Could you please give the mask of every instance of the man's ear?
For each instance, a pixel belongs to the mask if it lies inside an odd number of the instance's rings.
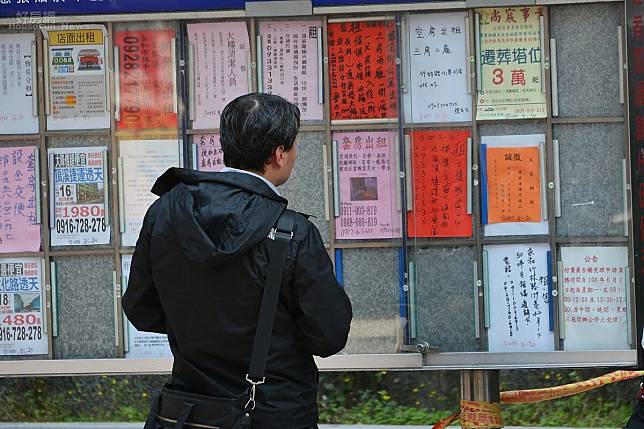
[[[275,163],[277,167],[282,167],[284,163],[285,159],[284,152],[285,152],[283,144],[282,146],[278,146],[275,151],[271,158],[274,163]]]

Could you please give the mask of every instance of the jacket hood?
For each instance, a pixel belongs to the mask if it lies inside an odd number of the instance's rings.
[[[247,174],[233,172],[219,173],[205,172],[176,168],[171,168],[158,178],[152,189],[153,193],[160,196],[164,195],[167,202],[171,226],[185,256],[198,265],[217,266],[245,252],[265,238],[277,221],[287,205],[287,200],[278,195],[262,180]]]

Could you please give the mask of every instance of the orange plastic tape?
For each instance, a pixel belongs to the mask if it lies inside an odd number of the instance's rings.
[[[528,403],[533,403],[560,398],[592,390],[601,386],[642,376],[644,376],[644,371],[623,371],[619,370],[605,375],[581,382],[548,388],[525,390],[507,391],[500,394],[502,403],[511,403],[515,404]]]
[[[460,418],[460,413],[454,413],[449,416],[437,422],[432,428],[433,429],[444,429],[448,427],[451,424]]]
[[[501,392],[501,403],[508,404],[535,403],[564,397],[588,391],[609,384],[644,376],[644,371],[624,371],[620,370],[605,375],[581,382],[548,388],[525,390],[521,390]],[[460,418],[462,428],[472,429],[479,428],[498,428],[502,427],[501,409],[500,404],[496,403],[469,401],[461,401],[461,413],[455,413],[437,422],[431,429],[444,429]]]

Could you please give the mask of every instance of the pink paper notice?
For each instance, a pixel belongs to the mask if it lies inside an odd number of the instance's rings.
[[[196,149],[196,169],[200,171],[205,171],[216,172],[221,170],[225,167],[224,163],[223,152],[221,148],[219,136],[218,134],[201,134],[194,136]]]
[[[334,144],[337,148],[336,158],[339,180],[339,215],[336,219],[336,239],[372,239],[395,238],[401,236],[401,213],[397,206],[395,133],[389,132],[357,132],[343,133],[333,133]]]
[[[36,217],[36,167],[35,148],[32,146],[0,148],[0,253],[21,252],[35,252],[40,250],[40,226]]]
[[[319,75],[318,60],[322,53],[317,51],[321,45],[317,42],[321,39],[321,21],[317,20],[307,21],[261,21],[259,27],[262,43],[263,69],[263,92],[279,95],[299,106],[302,120],[323,120],[323,107],[319,95],[321,82]]]
[[[194,72],[194,107],[192,111],[193,129],[219,128],[221,110],[235,98],[249,92],[248,81],[248,54],[250,47],[247,28],[245,22],[215,22],[205,23],[187,24],[187,28],[190,46],[194,55],[195,68]]]

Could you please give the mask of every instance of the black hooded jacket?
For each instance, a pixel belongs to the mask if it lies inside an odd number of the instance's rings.
[[[129,320],[140,330],[167,334],[174,357],[172,384],[178,390],[220,397],[239,397],[249,388],[246,379],[272,242],[267,236],[288,203],[260,179],[247,174],[234,172],[210,173],[171,168],[157,180],[152,191],[161,197],[148,209],[134,253],[127,290],[123,298],[123,306]],[[254,415],[254,428],[299,428],[314,425],[317,421],[317,393],[318,373],[312,355],[325,357],[339,352],[345,345],[352,316],[351,304],[335,278],[330,260],[317,229],[305,216],[298,214],[295,219],[294,234],[287,257],[266,368],[266,383],[257,388],[257,408]]]

